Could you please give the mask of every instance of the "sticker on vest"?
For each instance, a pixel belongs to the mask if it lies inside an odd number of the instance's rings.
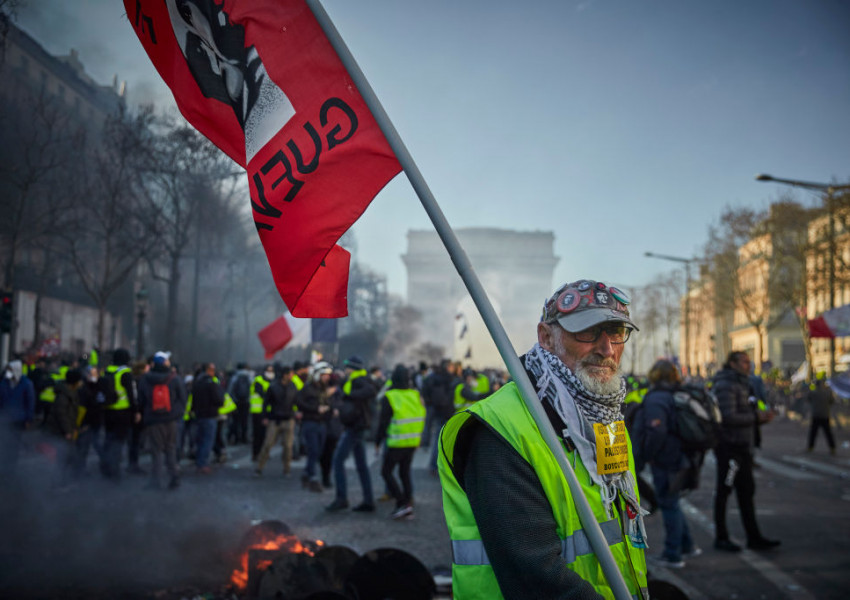
[[[628,469],[628,448],[624,421],[620,420],[606,425],[597,423],[593,424],[596,441],[597,471],[601,475],[623,472]]]

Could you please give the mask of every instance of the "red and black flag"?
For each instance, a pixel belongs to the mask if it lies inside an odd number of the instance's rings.
[[[331,318],[347,316],[347,288],[350,254],[335,243],[363,212],[374,197],[402,169],[376,122],[307,4],[302,0],[123,0],[130,21],[154,65],[172,91],[180,111],[191,124],[247,170],[253,215],[278,290],[293,316]]]

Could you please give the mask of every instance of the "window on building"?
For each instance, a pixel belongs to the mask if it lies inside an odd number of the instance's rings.
[[[805,348],[802,340],[784,340],[781,342],[780,361],[783,365],[793,366],[797,366],[805,360]]]

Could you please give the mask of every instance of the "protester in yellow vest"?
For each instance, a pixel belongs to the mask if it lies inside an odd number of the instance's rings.
[[[567,480],[526,407],[515,383],[508,383],[492,395],[452,417],[441,432],[439,464],[444,510],[453,547],[453,595],[456,600],[514,598],[552,600],[573,597],[615,598],[582,525]],[[618,371],[625,343],[636,326],[628,315],[629,296],[620,289],[597,281],[581,280],[562,286],[547,300],[537,329],[538,341],[521,360],[556,431],[562,436],[562,445],[632,598],[648,598],[644,527],[635,478],[631,447],[620,410],[626,387]]]
[[[380,452],[381,445],[386,439],[386,446],[381,473],[389,493],[396,501],[395,509],[391,514],[393,520],[413,516],[413,492],[411,476],[411,466],[414,453],[421,443],[422,433],[424,429],[426,410],[419,392],[414,388],[409,371],[404,365],[399,364],[394,369],[390,378],[391,386],[385,392],[381,401],[380,418],[375,441],[376,454]],[[397,465],[401,482],[401,488],[392,473]]]
[[[454,401],[455,411],[460,411],[466,409],[474,403],[488,396],[490,392],[479,392],[480,386],[480,380],[473,369],[464,369],[461,376],[457,378],[454,383]]]
[[[262,374],[256,376],[251,386],[250,404],[250,408],[252,432],[252,462],[256,462],[261,451],[265,438],[266,431],[263,422],[265,420],[264,407],[265,400],[268,389],[275,376],[273,365],[269,364],[265,366]]]
[[[120,465],[123,449],[127,442],[131,432],[133,424],[141,420],[141,414],[137,411],[136,388],[129,365],[130,355],[126,349],[120,348],[114,351],[112,364],[107,367],[104,379],[109,388],[108,399],[104,406],[104,422],[105,436],[103,469],[105,476],[111,479],[120,479]]]

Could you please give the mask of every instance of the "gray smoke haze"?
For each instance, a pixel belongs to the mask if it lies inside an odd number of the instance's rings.
[[[122,3],[114,0],[76,0],[72,2],[57,0],[25,0],[20,3],[16,12],[16,25],[29,34],[51,54],[60,56],[69,54],[72,49],[76,49],[87,74],[99,85],[111,85],[114,77],[120,82],[126,81],[128,86],[127,98],[130,105],[153,104],[163,107],[175,104],[170,93],[147,58],[141,45],[137,43],[128,44],[127,40],[135,37]]]
[[[127,477],[118,485],[102,480],[98,474],[91,474],[70,491],[58,493],[50,486],[55,471],[46,456],[28,455],[19,465],[17,478],[4,479],[0,499],[0,513],[4,518],[0,533],[0,589],[3,597],[28,598],[85,598],[150,597],[158,590],[190,586],[209,591],[223,590],[235,565],[235,555],[241,538],[251,525],[244,501],[232,499],[233,493],[219,482],[182,488],[174,492],[143,490],[147,477]]]

